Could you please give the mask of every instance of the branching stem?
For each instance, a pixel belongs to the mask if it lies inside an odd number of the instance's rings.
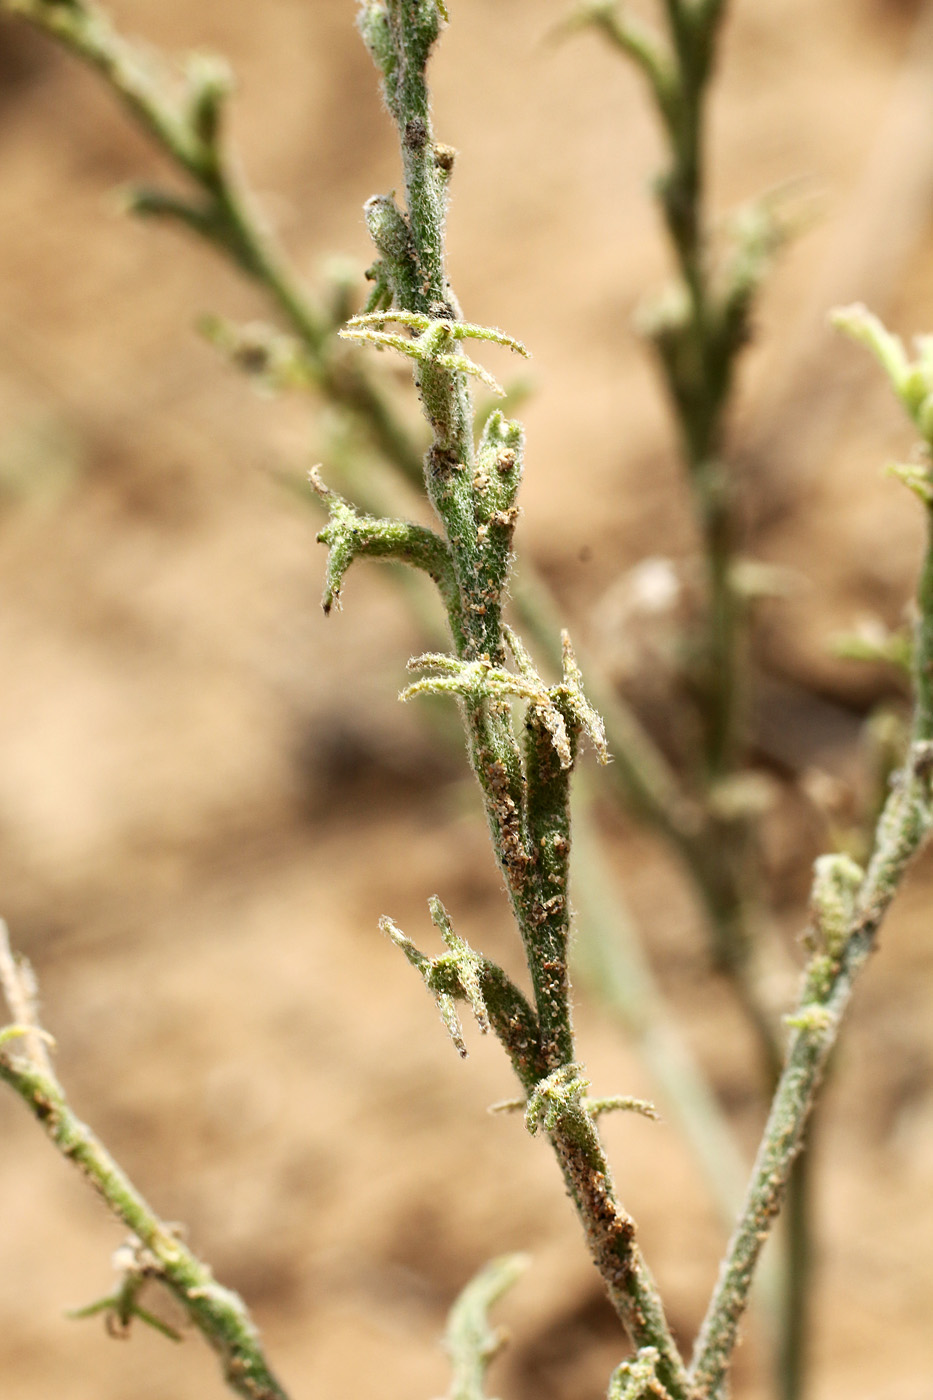
[[[0,0],[0,8],[31,23],[99,73],[132,116],[193,187],[190,194],[141,187],[128,193],[128,208],[141,216],[178,221],[217,248],[264,289],[303,344],[318,387],[327,398],[351,414],[383,454],[411,477],[419,474],[421,453],[388,401],[363,368],[340,354],[329,315],[312,300],[292,264],[255,208],[224,137],[224,108],[232,87],[231,75],[220,60],[193,58],[181,74],[148,48],[142,49],[119,35],[103,9],[87,0]]]
[[[301,342],[311,376],[326,399],[345,409],[407,481],[422,481],[422,457],[408,429],[360,363],[334,354],[332,329],[256,211],[232,153],[225,149],[219,122],[209,134],[213,149],[210,156],[170,90],[176,79],[168,62],[153,59],[150,46],[142,53],[115,32],[101,9],[85,0],[0,0],[0,7],[33,24],[101,74],[132,115],[181,172],[218,206],[210,218],[183,198],[150,189],[134,195],[131,206],[141,213],[178,219],[262,284]],[[599,675],[598,663],[588,658],[586,668],[598,707],[604,716],[615,763],[610,771],[624,801],[674,845],[689,867],[702,859],[697,842],[700,814],[683,793],[675,775],[633,712]],[[513,605],[539,651],[560,663],[554,605],[544,582],[526,561],[512,588]],[[378,250],[400,252],[398,240],[410,238],[409,226],[388,196],[371,199],[366,213]],[[452,152],[437,146],[441,177],[449,178]],[[417,300],[421,291],[414,263],[407,268],[410,294]]]
[[[453,637],[458,658],[427,658],[438,677],[429,686],[459,693],[474,768],[482,790],[494,850],[508,889],[531,975],[538,1040],[534,1082],[520,1074],[529,1096],[529,1126],[536,1125],[541,1114],[610,1297],[636,1345],[658,1349],[658,1374],[674,1400],[685,1397],[685,1373],[653,1281],[636,1245],[634,1223],[618,1202],[594,1117],[585,1103],[575,1058],[567,964],[569,925],[569,781],[580,734],[593,728],[593,714],[583,697],[575,661],[565,642],[563,685],[543,690],[518,639],[505,634],[499,606],[510,573],[514,494],[521,474],[521,429],[494,415],[474,449],[473,407],[467,377],[456,361],[458,338],[450,335],[440,356],[417,356],[415,378],[434,438],[425,461],[426,490],[442,525],[461,593],[464,640]],[[382,266],[377,280],[392,291],[392,308],[425,336],[431,322],[461,318],[446,276],[443,229],[451,154],[434,139],[425,73],[428,58],[443,21],[435,0],[363,0],[360,28],[382,78],[386,102],[398,128],[404,168],[406,209],[400,209],[387,197],[370,201],[366,209]],[[515,689],[527,697],[523,748],[519,749],[506,692],[508,650],[516,665]]]
[[[524,447],[521,427],[493,413],[477,443],[469,375],[490,379],[460,348],[464,338],[519,344],[501,333],[465,323],[447,279],[444,226],[453,152],[434,140],[425,68],[448,12],[441,0],[362,0],[359,24],[380,73],[403,153],[405,209],[390,194],[369,200],[365,214],[379,256],[369,310],[349,325],[348,336],[410,356],[432,440],[423,463],[425,485],[442,530],[364,514],[317,483],[330,509],[328,605],[337,601],[344,573],[357,556],[405,561],[432,577],[447,610],[453,654],[421,658],[432,674],[409,687],[457,695],[495,849],[526,954],[534,998],[529,1003],[504,972],[457,937],[439,900],[431,910],[448,952],[429,959],[390,924],[386,928],[424,978],[460,1051],[465,1049],[454,1002],[463,1000],[502,1043],[523,1089],[527,1125],[549,1138],[584,1227],[591,1254],[639,1354],[617,1370],[610,1393],[622,1400],[715,1400],[722,1392],[758,1256],[785,1194],[817,1089],[855,983],[908,863],[933,823],[933,547],[927,552],[919,588],[915,720],[910,754],[880,818],[872,861],[832,942],[811,963],[753,1178],[688,1375],[637,1243],[634,1222],[619,1201],[597,1127],[600,1110],[633,1102],[622,1094],[591,1100],[575,1051],[569,984],[569,782],[582,738],[604,750],[604,736],[565,638],[562,682],[547,687],[502,620]],[[673,160],[658,189],[682,284],[650,326],[679,422],[708,572],[707,630],[697,675],[706,727],[699,802],[692,802],[632,716],[606,696],[625,791],[678,851],[690,869],[717,941],[717,951],[775,1074],[781,1048],[758,992],[749,958],[749,827],[716,818],[714,791],[738,770],[744,606],[735,580],[736,508],[734,485],[722,461],[723,423],[736,355],[746,336],[751,301],[778,235],[767,219],[752,227],[718,282],[711,274],[704,223],[702,141],[705,97],[726,0],[665,0],[666,37],[632,21],[610,0],[587,0],[580,10],[646,73],[668,136]],[[192,61],[180,85],[119,36],[91,0],[0,0],[0,7],[44,30],[98,71],[190,183],[187,193],[137,190],[130,204],[140,214],[180,221],[209,241],[264,287],[299,337],[319,388],[365,424],[373,441],[410,478],[423,468],[410,436],[364,372],[334,352],[333,324],[313,303],[253,209],[221,137],[229,75],[213,61]],[[287,1400],[266,1363],[246,1309],[153,1213],[98,1140],[74,1115],[51,1068],[26,985],[1,945],[0,968],[16,1023],[0,1033],[0,1076],[18,1092],[64,1155],[74,1161],[133,1234],[148,1271],[168,1288],[219,1354],[229,1387],[251,1400]],[[878,324],[857,315],[859,334],[876,348],[929,445],[933,431],[933,355],[927,344],[916,366]],[[464,1305],[465,1395],[480,1395],[489,1340]],[[103,1303],[144,1318],[133,1283]],[[932,515],[930,473],[914,483]],[[516,699],[525,706],[520,735],[511,712]],[[541,604],[533,604],[533,631],[542,636]]]

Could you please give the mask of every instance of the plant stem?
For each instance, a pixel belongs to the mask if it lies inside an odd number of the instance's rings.
[[[684,1039],[642,952],[641,941],[612,883],[608,857],[604,854],[593,814],[594,790],[582,772],[574,788],[573,831],[575,910],[574,963],[592,998],[603,1004],[630,1033],[661,1094],[673,1112],[703,1172],[712,1197],[726,1226],[732,1226],[743,1196],[748,1170],[727,1120]],[[353,475],[353,493],[374,517],[392,516],[402,505],[397,479],[384,470],[381,479],[370,470]],[[549,645],[559,629],[554,613],[544,610],[541,594],[513,584],[512,593],[520,617],[533,617],[535,638],[546,639],[545,653],[559,665],[560,651]],[[396,570],[396,583],[406,588],[406,600],[428,637],[435,633],[434,615],[425,613],[423,596],[406,568]],[[773,1268],[761,1283],[771,1311],[776,1308],[776,1280]],[[532,1089],[543,1071],[536,1071],[527,1085]],[[528,1079],[519,1063],[515,1069],[524,1083]],[[603,719],[608,717],[594,694]]]
[[[665,349],[663,336],[658,342],[669,391],[680,422],[684,454],[703,540],[708,580],[707,640],[701,662],[701,688],[706,714],[706,770],[709,781],[716,782],[733,768],[741,715],[738,656],[741,604],[734,587],[733,564],[736,542],[735,495],[730,473],[721,459],[722,431],[737,343],[723,340],[720,319],[710,285],[704,209],[703,138],[707,92],[722,11],[701,17],[681,0],[666,0],[677,78],[677,99],[661,109],[671,145],[672,165],[657,183],[661,207],[689,301],[677,344]]]
[[[266,1362],[256,1329],[241,1298],[215,1280],[209,1268],[191,1252],[174,1231],[158,1217],[93,1132],[76,1117],[50,1065],[43,1045],[36,1049],[36,1037],[42,1035],[31,1010],[35,995],[27,985],[27,974],[12,960],[5,926],[0,923],[0,978],[17,1025],[8,1029],[0,1054],[0,1078],[18,1094],[63,1156],[75,1165],[102,1198],[112,1214],[129,1228],[145,1255],[145,1274],[162,1282],[218,1355],[226,1384],[245,1400],[289,1400]]]
[[[658,197],[680,278],[680,286],[645,319],[680,430],[682,452],[703,547],[707,584],[706,618],[692,667],[703,729],[702,753],[698,766],[703,811],[690,832],[670,832],[694,882],[709,923],[717,963],[733,980],[740,1002],[759,1039],[769,1078],[780,1064],[752,965],[749,914],[756,900],[754,868],[757,863],[749,820],[717,816],[716,789],[737,772],[744,703],[741,680],[746,612],[734,579],[738,528],[734,482],[722,455],[723,430],[736,357],[747,336],[749,308],[765,263],[751,233],[725,278],[714,280],[706,228],[703,148],[706,102],[725,5],[665,0],[666,35],[637,31],[640,43],[632,48],[634,20],[610,0],[591,0],[580,7],[579,18],[593,24],[644,71],[671,151],[669,165],[657,181]]]
[[[810,1327],[809,1323],[812,1304],[813,1246],[814,1232],[811,1218],[814,1153],[814,1115],[811,1109],[805,1152],[801,1151],[792,1164],[784,1209],[786,1252],[782,1315],[777,1354],[777,1371],[780,1389],[779,1400],[798,1400],[805,1394],[808,1365]]]
[[[803,990],[799,1020],[770,1113],[743,1212],[729,1248],[698,1342],[690,1375],[694,1400],[711,1400],[718,1395],[732,1355],[755,1264],[783,1200],[793,1163],[803,1146],[806,1122],[858,975],[875,946],[877,932],[911,860],[933,824],[930,802],[931,736],[933,729],[928,681],[918,687],[917,715],[911,752],[885,806],[877,832],[875,849],[857,899],[843,948],[828,988],[816,999]],[[926,613],[920,628],[918,675],[933,658],[933,611]],[[933,605],[933,562],[928,551],[920,592],[922,604]]]
[[[551,1132],[550,1139],[585,1231],[589,1249],[606,1286],[611,1301],[637,1350],[650,1345],[659,1351],[658,1376],[671,1400],[688,1400],[687,1376],[666,1318],[656,1284],[635,1241],[635,1223],[617,1202],[612,1175],[594,1122],[587,1113],[584,1120]]]
[[[742,844],[734,823],[724,823],[687,796],[673,770],[635,716],[600,671],[598,661],[582,651],[581,659],[590,695],[605,724],[607,739],[614,761],[606,773],[622,804],[658,833],[678,857],[694,888],[711,938],[717,964],[727,971],[743,1010],[757,1037],[765,1083],[770,1087],[776,1082],[782,1063],[782,1053],[775,1027],[758,991],[748,926],[754,915],[754,892],[745,888],[748,878],[739,854]],[[512,584],[513,605],[542,655],[555,665],[559,662],[557,610],[545,584],[523,563]]]
[[[537,1067],[533,1084],[527,1080],[528,1061],[517,1067],[528,1094],[528,1125],[536,1132],[540,1115],[585,1229],[588,1245],[613,1303],[636,1345],[653,1345],[659,1353],[658,1370],[673,1400],[685,1398],[685,1372],[654,1285],[636,1244],[634,1223],[618,1202],[596,1124],[583,1099],[584,1082],[575,1059],[568,976],[569,777],[578,736],[590,714],[576,680],[576,664],[564,645],[564,685],[543,692],[518,638],[507,638],[527,695],[542,694],[527,707],[523,752],[518,749],[509,706],[492,684],[505,685],[506,636],[501,623],[500,601],[511,563],[512,502],[520,473],[521,429],[495,415],[488,421],[477,453],[473,441],[473,407],[467,379],[450,347],[460,344],[444,324],[459,322],[459,309],[446,277],[444,233],[450,154],[434,140],[425,71],[443,19],[435,0],[364,0],[358,22],[382,78],[385,100],[398,129],[405,177],[406,210],[399,210],[388,196],[368,202],[369,227],[381,257],[380,276],[406,324],[420,329],[415,380],[434,439],[425,459],[426,491],[443,528],[461,593],[462,639],[453,634],[459,660],[424,658],[441,670],[441,680],[419,684],[460,693],[473,767],[481,787],[494,850],[508,890],[531,974],[538,1033]]]
[[[264,289],[300,339],[320,392],[361,424],[376,447],[410,477],[419,476],[421,453],[389,402],[365,370],[342,354],[327,314],[314,303],[289,260],[258,213],[240,175],[236,158],[224,148],[221,113],[232,83],[222,64],[203,60],[192,65],[181,98],[172,93],[178,82],[167,63],[119,36],[104,11],[87,0],[0,0],[0,7],[43,31],[98,72],[135,120],[192,183],[199,196],[191,199],[148,189],[132,192],[128,206],[139,215],[177,220],[215,246]],[[199,119],[198,99],[205,95],[211,120]]]
[[[638,34],[639,44],[632,47],[633,26],[624,9],[597,1],[582,11],[645,72],[668,140],[671,163],[657,183],[659,200],[682,283],[681,294],[661,305],[648,324],[680,430],[681,446],[702,541],[707,580],[706,631],[694,658],[694,677],[703,725],[703,751],[699,777],[705,808],[700,830],[678,844],[706,913],[716,963],[729,979],[740,1008],[757,1041],[764,1082],[772,1093],[781,1071],[784,1050],[756,968],[759,857],[750,816],[719,816],[716,791],[741,770],[747,609],[736,586],[735,561],[739,535],[736,484],[723,456],[723,431],[737,357],[746,339],[752,294],[761,269],[755,270],[754,235],[728,277],[714,281],[705,224],[704,135],[707,96],[726,0],[665,0],[666,36]],[[790,1180],[781,1336],[776,1369],[782,1400],[800,1400],[804,1371],[802,1328],[810,1271],[807,1174],[801,1165]]]
[[[508,1338],[502,1329],[491,1329],[488,1318],[489,1308],[509,1289],[528,1266],[528,1256],[513,1254],[494,1259],[462,1290],[450,1311],[445,1337],[445,1345],[451,1359],[453,1375],[447,1400],[486,1400],[485,1377],[487,1369]]]

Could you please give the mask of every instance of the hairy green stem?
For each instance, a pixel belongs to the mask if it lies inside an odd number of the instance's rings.
[[[592,813],[593,788],[581,772],[574,787],[573,844],[576,966],[592,996],[609,1008],[633,1036],[643,1058],[696,1155],[725,1224],[731,1225],[738,1211],[747,1178],[747,1167],[724,1115],[677,1027],[641,950],[639,937],[630,927],[617,890],[611,888],[609,865],[601,849]],[[536,588],[528,589],[526,567],[511,588],[519,616],[529,621],[535,639],[543,640],[542,652],[558,667],[561,663],[560,647],[552,644],[560,629],[552,603]],[[540,1066],[527,1075],[529,1032],[517,1042],[511,1029],[532,1014],[513,1003],[512,1013],[499,1016],[497,1034],[508,1049],[519,1078],[529,1092],[545,1072]],[[367,507],[377,520],[390,516],[398,500],[397,480],[375,481],[370,470],[354,483],[354,494],[365,493]],[[665,760],[658,755],[658,770],[636,768],[649,792],[662,787],[661,807],[676,803],[672,777],[665,772]],[[608,687],[592,696],[607,726],[607,739],[614,754],[620,752],[619,724],[614,728],[616,702]],[[763,1284],[771,1309],[775,1306],[775,1280],[772,1269]],[[484,992],[492,1021],[496,1020],[491,1004],[502,1004],[487,979]],[[411,579],[407,570],[399,570],[399,583]],[[487,963],[485,977],[490,980],[497,969]],[[618,778],[619,759],[608,772]],[[682,820],[686,832],[691,814],[685,811]],[[433,624],[425,617],[424,626],[429,632]],[[417,607],[421,593],[408,604]],[[583,666],[589,677],[591,667],[588,661]],[[537,1027],[532,1037],[537,1045]]]
[[[27,966],[16,963],[11,955],[5,926],[0,923],[0,980],[16,1024],[0,1033],[0,1078],[18,1094],[62,1155],[74,1164],[101,1197],[112,1214],[132,1231],[139,1281],[149,1277],[163,1284],[218,1355],[226,1384],[245,1400],[289,1400],[286,1393],[267,1364],[256,1329],[240,1296],[218,1283],[207,1266],[183,1243],[177,1232],[158,1217],[91,1129],[76,1117],[53,1071],[34,1012],[35,992]],[[148,1321],[148,1314],[134,1304],[130,1313],[119,1320],[125,1326],[134,1314]]]
[[[434,438],[425,461],[426,490],[442,525],[461,591],[464,640],[455,659],[423,658],[439,675],[412,688],[446,690],[460,694],[473,766],[480,784],[495,853],[508,889],[531,973],[538,1037],[535,1083],[528,1083],[526,1060],[519,1073],[528,1094],[528,1124],[535,1129],[539,1108],[610,1297],[637,1346],[653,1345],[674,1400],[685,1397],[685,1373],[654,1284],[636,1247],[634,1224],[618,1202],[595,1122],[582,1100],[582,1083],[575,1064],[567,965],[568,932],[569,780],[577,738],[592,716],[580,691],[574,662],[565,645],[563,686],[544,691],[516,637],[507,639],[519,674],[512,683],[503,668],[507,644],[499,608],[511,564],[512,503],[520,472],[521,430],[493,415],[476,455],[472,402],[454,331],[444,332],[445,322],[459,323],[459,309],[446,277],[444,231],[450,152],[435,142],[425,73],[428,59],[441,27],[442,12],[434,0],[363,0],[360,29],[382,77],[386,103],[398,129],[404,168],[406,208],[402,211],[387,197],[370,202],[366,212],[381,261],[376,282],[390,291],[397,318],[421,334],[411,348],[380,332],[382,342],[416,356],[416,381]],[[510,683],[516,694],[528,696],[523,754],[516,741],[506,690]],[[465,981],[462,992],[476,1003],[475,977],[463,963],[474,990]]]
[[[255,1328],[239,1295],[217,1283],[208,1269],[156,1215],[93,1133],[73,1113],[56,1081],[34,1068],[0,1056],[0,1077],[19,1095],[63,1156],[73,1162],[104,1200],[111,1212],[131,1230],[154,1261],[153,1273],[174,1296],[192,1322],[218,1354],[227,1386],[246,1400],[287,1400],[287,1396],[266,1362]]]
[[[637,1349],[650,1345],[658,1350],[658,1375],[671,1400],[686,1400],[688,1393],[686,1373],[668,1324],[656,1284],[637,1244],[635,1223],[618,1202],[611,1172],[593,1118],[585,1111],[562,1120],[549,1136],[569,1191],[584,1227],[590,1252],[605,1283],[610,1299]]]
[[[802,1149],[807,1120],[858,975],[875,946],[877,932],[910,863],[933,824],[930,795],[933,766],[933,509],[927,506],[929,541],[918,587],[919,618],[915,648],[915,714],[911,749],[904,769],[896,778],[878,824],[873,855],[842,929],[835,932],[829,952],[814,958],[793,1023],[796,1027],[785,1066],[774,1099],[743,1211],[728,1251],[698,1342],[690,1374],[693,1400],[710,1400],[719,1395],[733,1352],[755,1265],[786,1191],[794,1160]]]

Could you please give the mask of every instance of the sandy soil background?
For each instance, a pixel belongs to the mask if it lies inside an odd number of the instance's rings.
[[[8,21],[0,27],[0,898],[16,944],[35,962],[71,1096],[158,1207],[248,1300],[294,1396],[432,1397],[447,1388],[437,1337],[453,1294],[490,1254],[528,1249],[534,1265],[502,1310],[514,1334],[494,1388],[514,1400],[597,1400],[620,1341],[545,1148],[485,1107],[513,1091],[497,1046],[480,1044],[461,1066],[412,972],[376,930],[383,912],[424,941],[427,894],[440,892],[465,936],[510,959],[508,919],[458,750],[394,695],[423,636],[383,574],[362,569],[348,582],[345,613],[325,622],[318,606],[323,560],[314,512],[275,483],[275,472],[301,473],[326,439],[318,406],[256,397],[191,329],[199,312],[261,316],[263,302],[209,253],[168,230],[132,226],[114,211],[111,191],[162,166],[93,78]],[[790,949],[820,828],[787,793],[798,769],[851,781],[861,718],[895,691],[891,676],[831,659],[831,635],[867,615],[901,619],[919,557],[919,510],[880,470],[910,439],[869,364],[823,329],[827,306],[863,297],[907,335],[933,326],[933,29],[917,6],[888,0],[735,0],[711,125],[717,210],[802,174],[812,180],[819,216],[783,260],[764,299],[734,424],[734,454],[750,484],[750,548],[793,578],[787,599],[765,612],[755,658],[764,684],[755,730],[782,801],[770,852]],[[689,557],[693,543],[663,405],[631,318],[666,266],[646,185],[659,145],[638,81],[594,41],[543,42],[566,7],[554,0],[451,0],[453,22],[434,69],[439,134],[460,149],[450,230],[453,278],[469,319],[501,325],[531,346],[537,392],[526,407],[530,456],[519,545],[548,574],[575,634],[619,660],[619,577],[645,556]],[[819,1133],[819,1278],[813,1400],[928,1400],[933,1393],[933,1059],[930,859],[913,874],[855,1006]],[[392,143],[348,1],[128,0],[113,7],[124,27],[172,50],[219,49],[241,78],[232,121],[245,165],[283,239],[313,282],[334,251],[367,265],[361,200],[398,182]],[[195,1337],[179,1347],[139,1331],[123,1346],[61,1314],[107,1290],[119,1232],[10,1095],[0,1098],[0,1385],[7,1400],[204,1400],[224,1393],[211,1357]],[[750,1055],[724,989],[709,975],[696,914],[664,857],[637,829],[606,815],[618,874],[686,1031],[750,1149],[760,1120]],[[682,1334],[697,1327],[723,1242],[719,1223],[675,1126],[627,1118],[607,1128],[623,1191]],[[618,1027],[584,1000],[578,1018],[586,1057],[600,1090],[653,1094],[652,1083]],[[765,1396],[758,1333],[752,1325],[737,1370],[736,1396]]]

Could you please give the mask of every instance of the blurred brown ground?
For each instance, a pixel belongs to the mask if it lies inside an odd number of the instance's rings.
[[[169,230],[135,227],[113,212],[111,190],[162,167],[95,79],[8,22],[0,30],[0,908],[39,972],[65,1084],[152,1201],[249,1301],[293,1396],[431,1397],[447,1386],[437,1339],[452,1294],[490,1254],[526,1248],[534,1266],[503,1308],[515,1335],[493,1389],[516,1400],[597,1400],[620,1343],[546,1149],[485,1106],[514,1092],[498,1048],[482,1043],[459,1065],[416,978],[375,927],[383,911],[424,940],[427,894],[441,893],[462,933],[509,960],[507,915],[459,758],[395,697],[420,634],[377,569],[350,577],[345,613],[324,623],[315,515],[274,483],[275,470],[303,471],[322,439],[314,406],[257,398],[191,330],[198,312],[262,316],[263,302],[210,254]],[[858,718],[889,691],[890,677],[829,659],[829,637],[868,612],[897,623],[912,585],[920,542],[919,511],[879,467],[910,442],[874,371],[822,328],[826,306],[863,297],[906,334],[933,328],[933,38],[911,50],[919,9],[885,0],[734,0],[712,125],[717,210],[804,173],[820,188],[820,218],[782,261],[762,305],[759,337],[744,371],[734,442],[751,483],[754,551],[794,572],[796,587],[764,616],[758,664],[777,697],[758,723],[790,756],[848,780]],[[637,80],[591,39],[543,44],[565,0],[458,1],[434,72],[439,134],[460,149],[450,230],[453,277],[468,318],[500,325],[532,346],[538,393],[528,405],[529,464],[519,545],[548,572],[575,634],[604,644],[614,581],[646,555],[684,556],[692,548],[664,406],[630,320],[640,298],[665,272],[646,180],[657,164],[658,139]],[[813,1400],[928,1400],[933,1393],[933,944],[929,858],[913,875],[858,998],[819,1130],[819,1280]],[[395,157],[348,1],[129,0],[114,7],[123,26],[173,50],[219,49],[241,77],[232,123],[251,179],[300,265],[315,279],[330,252],[368,263],[361,200],[398,182]],[[124,1346],[61,1313],[107,1290],[118,1231],[11,1096],[0,1097],[0,1390],[5,1400],[204,1400],[224,1392],[207,1349],[138,1333]],[[637,830],[609,827],[627,897],[648,930],[659,973],[748,1145],[759,1123],[749,1051],[723,989],[709,978],[695,914],[665,860]],[[723,1240],[676,1126],[628,1118],[608,1127],[621,1187],[680,1330],[696,1328]],[[772,838],[789,947],[820,831],[786,795]],[[578,1017],[585,1055],[600,1091],[654,1092],[617,1028],[584,1003]],[[736,1397],[760,1397],[760,1353],[752,1325],[737,1368]]]

